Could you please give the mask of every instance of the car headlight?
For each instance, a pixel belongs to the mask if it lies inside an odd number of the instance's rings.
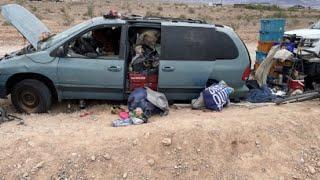
[[[305,39],[303,42],[303,47],[307,47],[314,48],[315,46],[314,45],[318,42],[319,42],[320,39]]]

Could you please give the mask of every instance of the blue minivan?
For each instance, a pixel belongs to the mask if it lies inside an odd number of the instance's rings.
[[[169,100],[190,100],[198,96],[201,91],[209,82],[224,80],[227,84],[235,89],[235,98],[243,97],[247,91],[242,76],[246,68],[250,66],[250,58],[245,45],[233,30],[227,26],[210,24],[198,20],[134,16],[122,17],[107,15],[83,22],[61,33],[53,34],[43,23],[27,10],[18,4],[8,4],[1,7],[1,12],[5,19],[14,26],[28,40],[30,44],[19,51],[7,54],[0,60],[0,98],[6,98],[11,94],[11,101],[18,111],[29,113],[43,113],[49,110],[53,101],[60,101],[68,99],[76,99],[117,100],[121,101],[126,99],[135,86],[143,85],[150,72],[156,79],[153,83],[153,89],[164,93]],[[146,35],[140,40],[141,35]],[[132,66],[136,62],[137,66]]]

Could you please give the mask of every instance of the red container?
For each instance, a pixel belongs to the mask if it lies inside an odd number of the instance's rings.
[[[295,90],[299,89],[304,90],[304,81],[302,80],[290,80],[289,79],[288,84],[289,89],[294,90]]]
[[[148,87],[154,90],[157,90],[158,82],[158,76],[157,74],[143,75],[145,74],[135,73],[129,73],[129,87],[130,91],[132,91],[137,88],[144,87]]]

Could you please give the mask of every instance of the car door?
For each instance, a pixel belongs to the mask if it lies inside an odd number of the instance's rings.
[[[120,44],[119,55],[106,56],[100,57],[88,57],[71,55],[69,54],[65,57],[59,59],[58,68],[58,87],[62,94],[63,99],[98,99],[121,100],[123,99],[124,91],[124,54],[123,39],[122,31],[119,38]]]
[[[204,89],[209,77],[213,70],[215,57],[210,47],[210,43],[212,43],[215,30],[214,26],[204,24],[174,23],[166,22],[162,23],[161,32],[161,52],[158,87],[159,91],[164,92],[169,99],[178,100],[189,100],[198,96],[202,89]]]

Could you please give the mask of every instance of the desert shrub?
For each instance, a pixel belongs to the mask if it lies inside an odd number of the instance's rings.
[[[147,11],[145,16],[148,17],[159,17],[160,15],[160,13],[158,12]]]
[[[195,10],[193,8],[189,7],[188,9],[188,13],[193,14],[195,13]]]
[[[286,18],[287,16],[287,15],[284,11],[280,10],[274,13],[270,16],[268,17],[273,18]]]
[[[159,11],[163,11],[163,7],[162,6],[158,6],[160,7],[157,7],[158,12]]]
[[[36,13],[35,16],[39,19],[41,20],[45,18],[39,13]]]
[[[62,14],[66,13],[66,11],[64,7],[62,7],[61,9],[60,7],[60,11]]]
[[[20,5],[23,5],[25,2],[25,0],[16,0],[16,3]]]
[[[295,25],[299,24],[300,22],[300,20],[296,18],[295,17],[292,21],[292,24]]]
[[[45,12],[48,13],[53,13],[53,10],[50,8],[45,8]]]
[[[183,14],[182,14],[178,17],[181,19],[186,19],[186,16]]]
[[[30,8],[32,12],[36,12],[37,11],[37,7],[31,5]]]
[[[276,5],[269,6],[263,5],[257,4],[259,5],[252,4],[248,4],[244,6],[245,9],[258,10],[274,11],[278,11],[282,9],[278,6]]]
[[[10,26],[12,24],[7,21],[5,21],[1,24],[4,26]]]
[[[70,26],[71,24],[74,20],[66,10],[63,6],[62,8],[60,8],[61,13],[62,11],[63,21],[63,25],[66,26]]]
[[[88,16],[92,18],[94,15],[94,5],[92,0],[90,0],[87,5],[87,14],[86,12],[87,16]]]
[[[253,21],[252,24],[254,26],[258,25],[257,24],[257,21]]]
[[[213,19],[209,16],[207,15],[199,15],[198,18],[199,20],[207,22],[209,22]]]
[[[246,15],[245,13],[244,18],[247,22],[250,22],[254,17],[251,16],[247,14]]]
[[[231,23],[230,26],[230,27],[236,31],[239,27],[239,25],[235,23]]]

